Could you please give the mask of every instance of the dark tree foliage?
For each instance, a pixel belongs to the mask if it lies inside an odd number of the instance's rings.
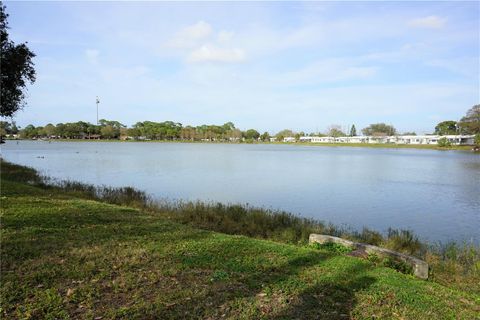
[[[264,132],[260,137],[261,140],[264,141],[270,141],[270,134],[268,132]]]
[[[457,122],[455,121],[450,121],[452,120],[448,121],[444,121],[439,123],[435,128],[435,134],[440,135],[455,135],[457,132]]]
[[[0,121],[0,131],[3,132],[5,133],[3,134],[17,134],[19,130],[14,121],[10,122],[12,123],[5,121]]]
[[[1,54],[0,59],[0,68],[1,72],[0,81],[1,92],[0,103],[0,115],[3,117],[10,117],[25,106],[25,92],[27,83],[34,83],[35,79],[35,73],[34,64],[32,60],[36,55],[28,48],[26,43],[16,45],[14,42],[9,40],[8,31],[8,23],[7,21],[8,15],[5,11],[5,6],[0,1],[0,37],[1,45],[0,50]]]
[[[475,105],[469,109],[464,117],[460,120],[459,125],[461,133],[466,134],[480,134],[480,104],[476,105]]]
[[[346,135],[342,130],[340,125],[331,125],[327,130],[328,135],[332,137],[339,137],[346,136]]]
[[[396,130],[393,126],[385,124],[386,123],[375,123],[377,124],[372,124],[366,128],[362,129],[362,133],[367,136],[392,136],[396,134]]]
[[[250,129],[245,132],[244,137],[248,140],[256,140],[260,137],[260,133],[254,129]]]
[[[350,128],[350,133],[349,135],[353,137],[353,136],[357,136],[356,128],[355,125],[352,125],[351,130]]]

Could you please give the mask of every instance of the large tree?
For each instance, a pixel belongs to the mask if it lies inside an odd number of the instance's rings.
[[[111,121],[103,119],[102,119],[100,120],[99,121],[99,125],[103,127],[104,126],[111,126],[117,129],[125,128],[127,126],[117,121]]]
[[[35,80],[35,73],[34,64],[32,60],[36,55],[28,48],[26,43],[16,45],[14,42],[9,40],[8,29],[9,29],[7,20],[8,15],[5,11],[5,6],[0,1],[0,68],[1,72],[0,79],[1,94],[0,101],[0,116],[5,117],[11,117],[17,111],[25,106],[25,101],[24,101],[27,82],[32,84]]]
[[[275,135],[277,141],[284,141],[282,140],[286,137],[291,137],[295,136],[295,134],[292,130],[288,129],[283,129],[285,130],[282,130]]]
[[[116,128],[111,125],[105,125],[107,126],[102,126],[101,131],[101,136],[104,138],[108,139],[117,138],[119,135],[120,134],[119,129]]]
[[[337,137],[346,136],[346,135],[342,130],[340,125],[331,125],[331,126],[327,128],[327,132],[328,136],[333,137]]]
[[[362,133],[367,136],[392,136],[396,134],[396,130],[393,126],[385,124],[386,123],[375,123],[377,124],[372,124],[366,128],[362,129]]]
[[[6,121],[0,121],[0,128],[4,134],[17,134],[19,130],[18,129],[15,122],[13,120],[11,123]]]
[[[435,134],[440,135],[453,135],[457,133],[457,122],[455,121],[445,121],[438,123],[438,124],[435,128]]]
[[[270,141],[270,134],[268,132],[264,132],[260,137],[262,141]]]
[[[350,133],[349,135],[353,137],[358,135],[357,134],[357,133],[355,125],[352,125],[351,130],[350,128]]]
[[[249,129],[244,133],[244,137],[248,140],[256,140],[260,137],[260,133],[254,129]]]
[[[458,124],[460,129],[460,132],[464,134],[480,134],[480,104],[476,105],[475,105],[469,109],[464,117],[460,120]]]

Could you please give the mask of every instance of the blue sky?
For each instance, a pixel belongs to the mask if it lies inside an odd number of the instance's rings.
[[[82,120],[96,122],[95,96],[100,96],[100,118],[118,120],[129,125],[142,120],[160,121],[171,120],[187,124],[221,124],[231,120],[241,129],[255,128],[273,133],[285,128],[307,131],[324,131],[334,123],[346,127],[355,124],[359,129],[376,122],[391,123],[401,131],[431,132],[438,121],[460,119],[471,106],[480,102],[479,63],[480,49],[479,2],[194,2],[6,2],[11,38],[17,42],[27,41],[36,54],[37,82],[29,88],[28,107],[16,115],[18,125],[56,123]]]

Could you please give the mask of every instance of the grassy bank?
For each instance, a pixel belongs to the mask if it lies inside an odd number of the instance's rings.
[[[449,318],[474,319],[480,314],[479,303],[478,253],[476,249],[442,247],[443,255],[420,243],[411,233],[393,230],[386,237],[372,231],[352,233],[314,221],[299,218],[286,213],[236,206],[199,203],[156,203],[143,193],[130,188],[99,188],[72,182],[55,182],[40,176],[32,169],[1,162],[2,235],[1,266],[1,318],[53,318],[91,319],[96,317],[111,318],[226,318],[235,319],[267,318],[272,319],[313,318],[336,319],[396,318],[400,319]],[[422,281],[371,261],[351,257],[327,248],[316,249],[305,245],[305,237],[311,231],[363,238],[366,242],[405,246],[399,249],[437,258],[430,281]],[[224,233],[249,235],[248,237]]]
[[[236,142],[210,141],[200,141],[178,140],[173,141],[171,140],[135,140],[101,139],[97,140],[75,139],[56,139],[50,141],[75,142],[109,142],[132,143],[136,142],[143,143],[191,143],[226,144],[264,144],[287,145],[309,146],[328,147],[352,147],[375,148],[400,149],[414,149],[437,150],[447,151],[450,150],[471,151],[474,146],[458,145],[453,145],[446,147],[440,147],[436,145],[423,145],[405,144],[403,145],[397,144],[349,143],[314,143],[298,142],[294,143],[280,142]],[[14,140],[18,142],[22,140]]]

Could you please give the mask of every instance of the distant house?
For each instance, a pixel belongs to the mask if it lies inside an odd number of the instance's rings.
[[[341,137],[324,137],[308,136],[300,137],[299,142],[326,143],[359,143],[382,144],[412,144],[419,145],[423,144],[434,145],[438,144],[438,139],[445,138],[453,145],[474,145],[474,135],[447,135],[443,136],[433,135],[424,135],[420,136],[406,135],[404,136],[361,136],[347,137],[349,136]],[[292,137],[284,138],[284,142],[295,142]]]
[[[474,145],[474,135],[447,135],[443,136],[435,135],[425,135],[423,136],[398,136],[396,143],[399,144],[428,144],[433,145],[438,144],[438,139],[444,138],[448,140],[451,144],[456,145]]]
[[[351,136],[353,137],[348,137],[349,139],[349,143],[366,143],[368,139],[367,137],[361,136]]]
[[[296,141],[295,137],[284,137],[283,142],[296,142]]]
[[[101,139],[101,135],[97,134],[93,134],[91,135],[86,135],[85,134],[84,139],[93,140],[97,140]]]
[[[388,136],[370,136],[366,137],[368,138],[367,142],[373,144],[384,144],[388,142],[389,141]]]
[[[310,137],[312,138],[311,142],[318,143],[333,143],[335,142],[335,138],[333,137]]]

